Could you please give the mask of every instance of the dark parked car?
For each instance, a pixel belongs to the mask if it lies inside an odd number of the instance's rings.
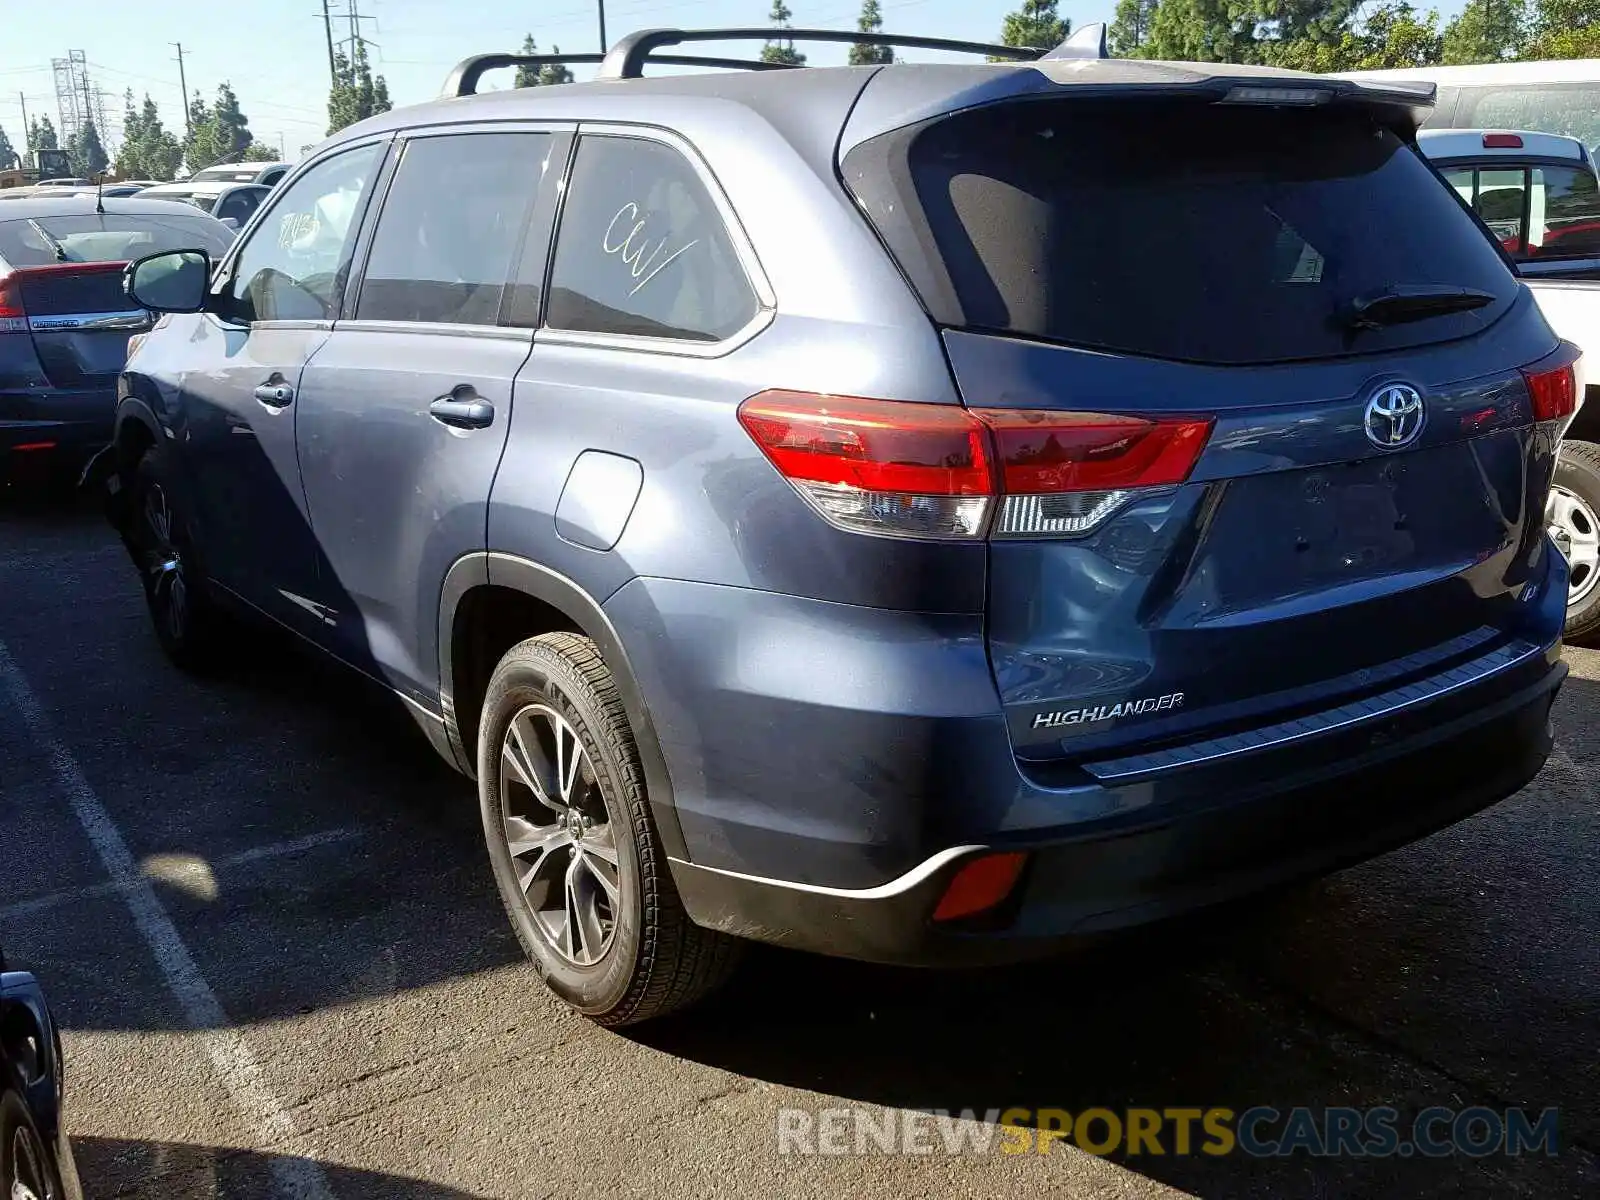
[[[171,314],[128,361],[114,446],[98,461],[164,648],[179,664],[217,667],[237,652],[237,617],[267,617],[394,691],[445,758],[476,779],[490,863],[512,923],[548,984],[578,1010],[617,1025],[673,1010],[718,982],[742,937],[884,962],[934,965],[1007,961],[1378,854],[1492,804],[1532,779],[1549,753],[1567,572],[1542,523],[1558,442],[1573,409],[1576,350],[1556,337],[1493,243],[1414,149],[1431,92],[1247,68],[1099,61],[1094,30],[1043,60],[644,77],[650,55],[681,42],[769,38],[765,29],[631,34],[607,54],[595,83],[472,94],[483,70],[547,60],[496,55],[463,64],[439,103],[384,114],[344,130],[297,167],[214,271],[206,253],[158,255],[129,269],[140,303]],[[797,39],[872,40],[853,31],[785,31]],[[1037,51],[958,46],[1019,61]]]
[[[31,974],[7,970],[0,955],[0,1184],[9,1200],[82,1200],[82,1191],[62,1117],[63,1069],[60,1038],[39,983]]]
[[[98,213],[96,197],[61,194],[18,199],[0,207],[0,481],[20,470],[74,472],[111,436],[117,376],[122,369],[130,336],[150,328],[150,315],[127,298],[120,280],[127,261],[159,251],[192,246],[220,255],[232,241],[233,232],[209,216],[180,204],[108,198]]]

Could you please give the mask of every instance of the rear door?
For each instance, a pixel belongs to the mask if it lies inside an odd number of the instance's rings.
[[[323,559],[323,595],[331,610],[338,652],[349,662],[430,706],[437,701],[436,617],[439,585],[456,557],[486,547],[487,502],[511,421],[514,379],[530,352],[550,224],[569,137],[549,127],[434,130],[405,140],[378,216],[353,306],[306,368],[298,393],[297,450],[310,516]]]
[[[1037,102],[969,111],[851,153],[844,173],[940,322],[961,395],[991,426],[1006,486],[991,533],[988,647],[1019,757],[1054,761],[1210,728],[1246,728],[1394,685],[1515,636],[1545,568],[1541,519],[1554,439],[1536,426],[1523,368],[1556,351],[1558,342],[1503,261],[1413,148],[1363,112],[1128,98]]]

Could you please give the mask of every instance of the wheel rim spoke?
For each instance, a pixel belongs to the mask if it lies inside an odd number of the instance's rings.
[[[622,898],[618,855],[604,800],[583,742],[574,724],[547,703],[532,703],[513,715],[502,741],[500,778],[503,834],[523,901],[538,933],[556,956],[584,968],[602,961],[614,941]]]
[[[1554,486],[1550,491],[1546,515],[1547,528],[1560,547],[1569,564],[1569,605],[1582,602],[1600,582],[1600,519],[1589,504],[1576,494],[1561,486]]]

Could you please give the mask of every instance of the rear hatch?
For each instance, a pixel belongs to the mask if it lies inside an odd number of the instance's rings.
[[[1493,649],[1516,635],[1545,571],[1542,514],[1559,423],[1535,420],[1544,372],[1565,370],[1565,352],[1499,254],[1386,113],[1356,104],[1264,105],[1235,90],[1232,97],[1027,99],[937,117],[859,145],[843,160],[844,177],[940,325],[961,396],[993,430],[1009,492],[990,531],[989,652],[1019,758],[1046,762],[1101,757],[1129,746],[1251,728],[1377,693]]]
[[[177,216],[91,212],[0,221],[0,335],[24,336],[30,340],[32,355],[0,354],[0,386],[36,386],[41,374],[46,387],[76,390],[112,388],[125,362],[129,335],[149,326],[149,315],[126,297],[122,281],[123,267],[131,259],[169,249],[198,248],[218,257],[228,244],[228,230],[208,218],[180,212]]]

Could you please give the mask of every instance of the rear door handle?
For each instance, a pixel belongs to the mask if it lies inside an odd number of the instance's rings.
[[[294,400],[294,389],[284,382],[268,382],[254,387],[254,398],[265,406],[276,409],[288,406]]]
[[[437,398],[429,405],[429,413],[435,419],[448,426],[465,429],[482,428],[491,425],[494,418],[494,407],[469,387],[463,386],[456,389],[449,394]]]

